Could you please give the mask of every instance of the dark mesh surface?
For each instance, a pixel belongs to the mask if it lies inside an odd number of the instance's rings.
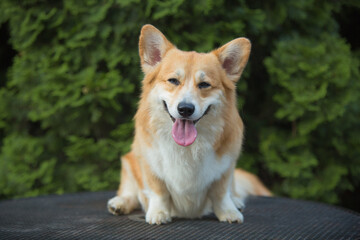
[[[113,216],[108,213],[106,207],[107,200],[114,196],[114,192],[100,192],[96,193],[85,193],[43,197],[5,201],[0,202],[0,239],[137,239],[360,239],[360,215],[349,211],[318,203],[280,198],[268,198],[254,197],[249,199],[244,213],[245,223],[241,224],[219,223],[214,216],[207,217],[200,220],[194,220],[174,219],[173,223],[157,226],[152,226],[145,223],[142,212],[139,211],[129,216]]]

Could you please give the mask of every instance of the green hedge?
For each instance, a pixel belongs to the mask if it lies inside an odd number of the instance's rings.
[[[335,203],[357,209],[356,202],[360,200],[358,191],[360,187],[360,97],[359,49],[349,44],[340,31],[339,19],[349,19],[342,9],[360,9],[357,1],[348,1],[302,0],[260,1],[248,0],[230,1],[208,0],[193,1],[175,0],[162,1],[118,0],[97,1],[89,0],[74,0],[52,1],[30,0],[23,1],[3,0],[0,4],[0,23],[8,27],[10,34],[9,44],[16,52],[5,78],[1,78],[0,91],[0,198],[35,196],[41,194],[116,189],[119,177],[119,156],[129,150],[133,134],[132,118],[135,113],[142,79],[137,48],[139,32],[143,24],[150,23],[162,30],[166,36],[180,48],[186,50],[209,51],[239,36],[246,36],[252,40],[253,51],[243,77],[238,85],[239,109],[247,127],[244,151],[238,165],[258,174],[277,195]]]

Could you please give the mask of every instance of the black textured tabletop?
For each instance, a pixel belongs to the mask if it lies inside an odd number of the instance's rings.
[[[88,193],[68,194],[60,196],[50,196],[4,201],[0,201],[0,239],[360,239],[360,215],[350,211],[319,203],[281,198],[252,197],[248,200],[246,208],[243,213],[246,221],[242,224],[219,223],[215,216],[209,216],[199,220],[173,219],[173,222],[165,225],[154,226],[147,224],[144,220],[144,215],[140,210],[131,215],[115,216],[108,213],[106,207],[107,200],[113,196],[115,192],[97,192],[95,193]]]

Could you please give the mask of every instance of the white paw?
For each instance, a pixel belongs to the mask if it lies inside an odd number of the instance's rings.
[[[245,209],[245,205],[244,200],[243,198],[236,197],[232,197],[232,199],[237,209],[241,210],[239,211],[241,212]]]
[[[239,210],[235,209],[233,210],[227,210],[220,212],[222,213],[217,213],[216,216],[218,217],[219,221],[223,222],[227,222],[232,223],[232,222],[243,223],[244,219],[242,214]]]
[[[171,216],[169,212],[168,211],[156,210],[158,211],[154,210],[156,211],[148,211],[146,215],[146,222],[150,224],[158,224],[156,225],[164,224],[172,221]]]
[[[109,212],[115,215],[127,214],[131,212],[132,210],[130,200],[126,198],[117,196],[108,201],[107,206]]]

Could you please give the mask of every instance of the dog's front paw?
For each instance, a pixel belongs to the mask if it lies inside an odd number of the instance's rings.
[[[245,202],[243,198],[237,197],[233,197],[232,199],[236,207],[236,208],[240,210],[240,212],[243,212],[244,208],[245,210],[245,205],[244,201]]]
[[[169,212],[167,211],[159,210],[155,211],[157,210],[153,211],[148,211],[146,215],[146,222],[150,224],[158,224],[156,225],[164,224],[172,221],[171,216]]]
[[[131,200],[123,197],[117,196],[108,201],[107,206],[109,212],[115,215],[127,214],[131,212],[133,210]]]
[[[243,215],[242,214],[239,210],[235,209],[231,210],[226,210],[219,213],[216,213],[217,218],[222,222],[226,222],[233,223],[231,222],[243,223],[244,219]]]

